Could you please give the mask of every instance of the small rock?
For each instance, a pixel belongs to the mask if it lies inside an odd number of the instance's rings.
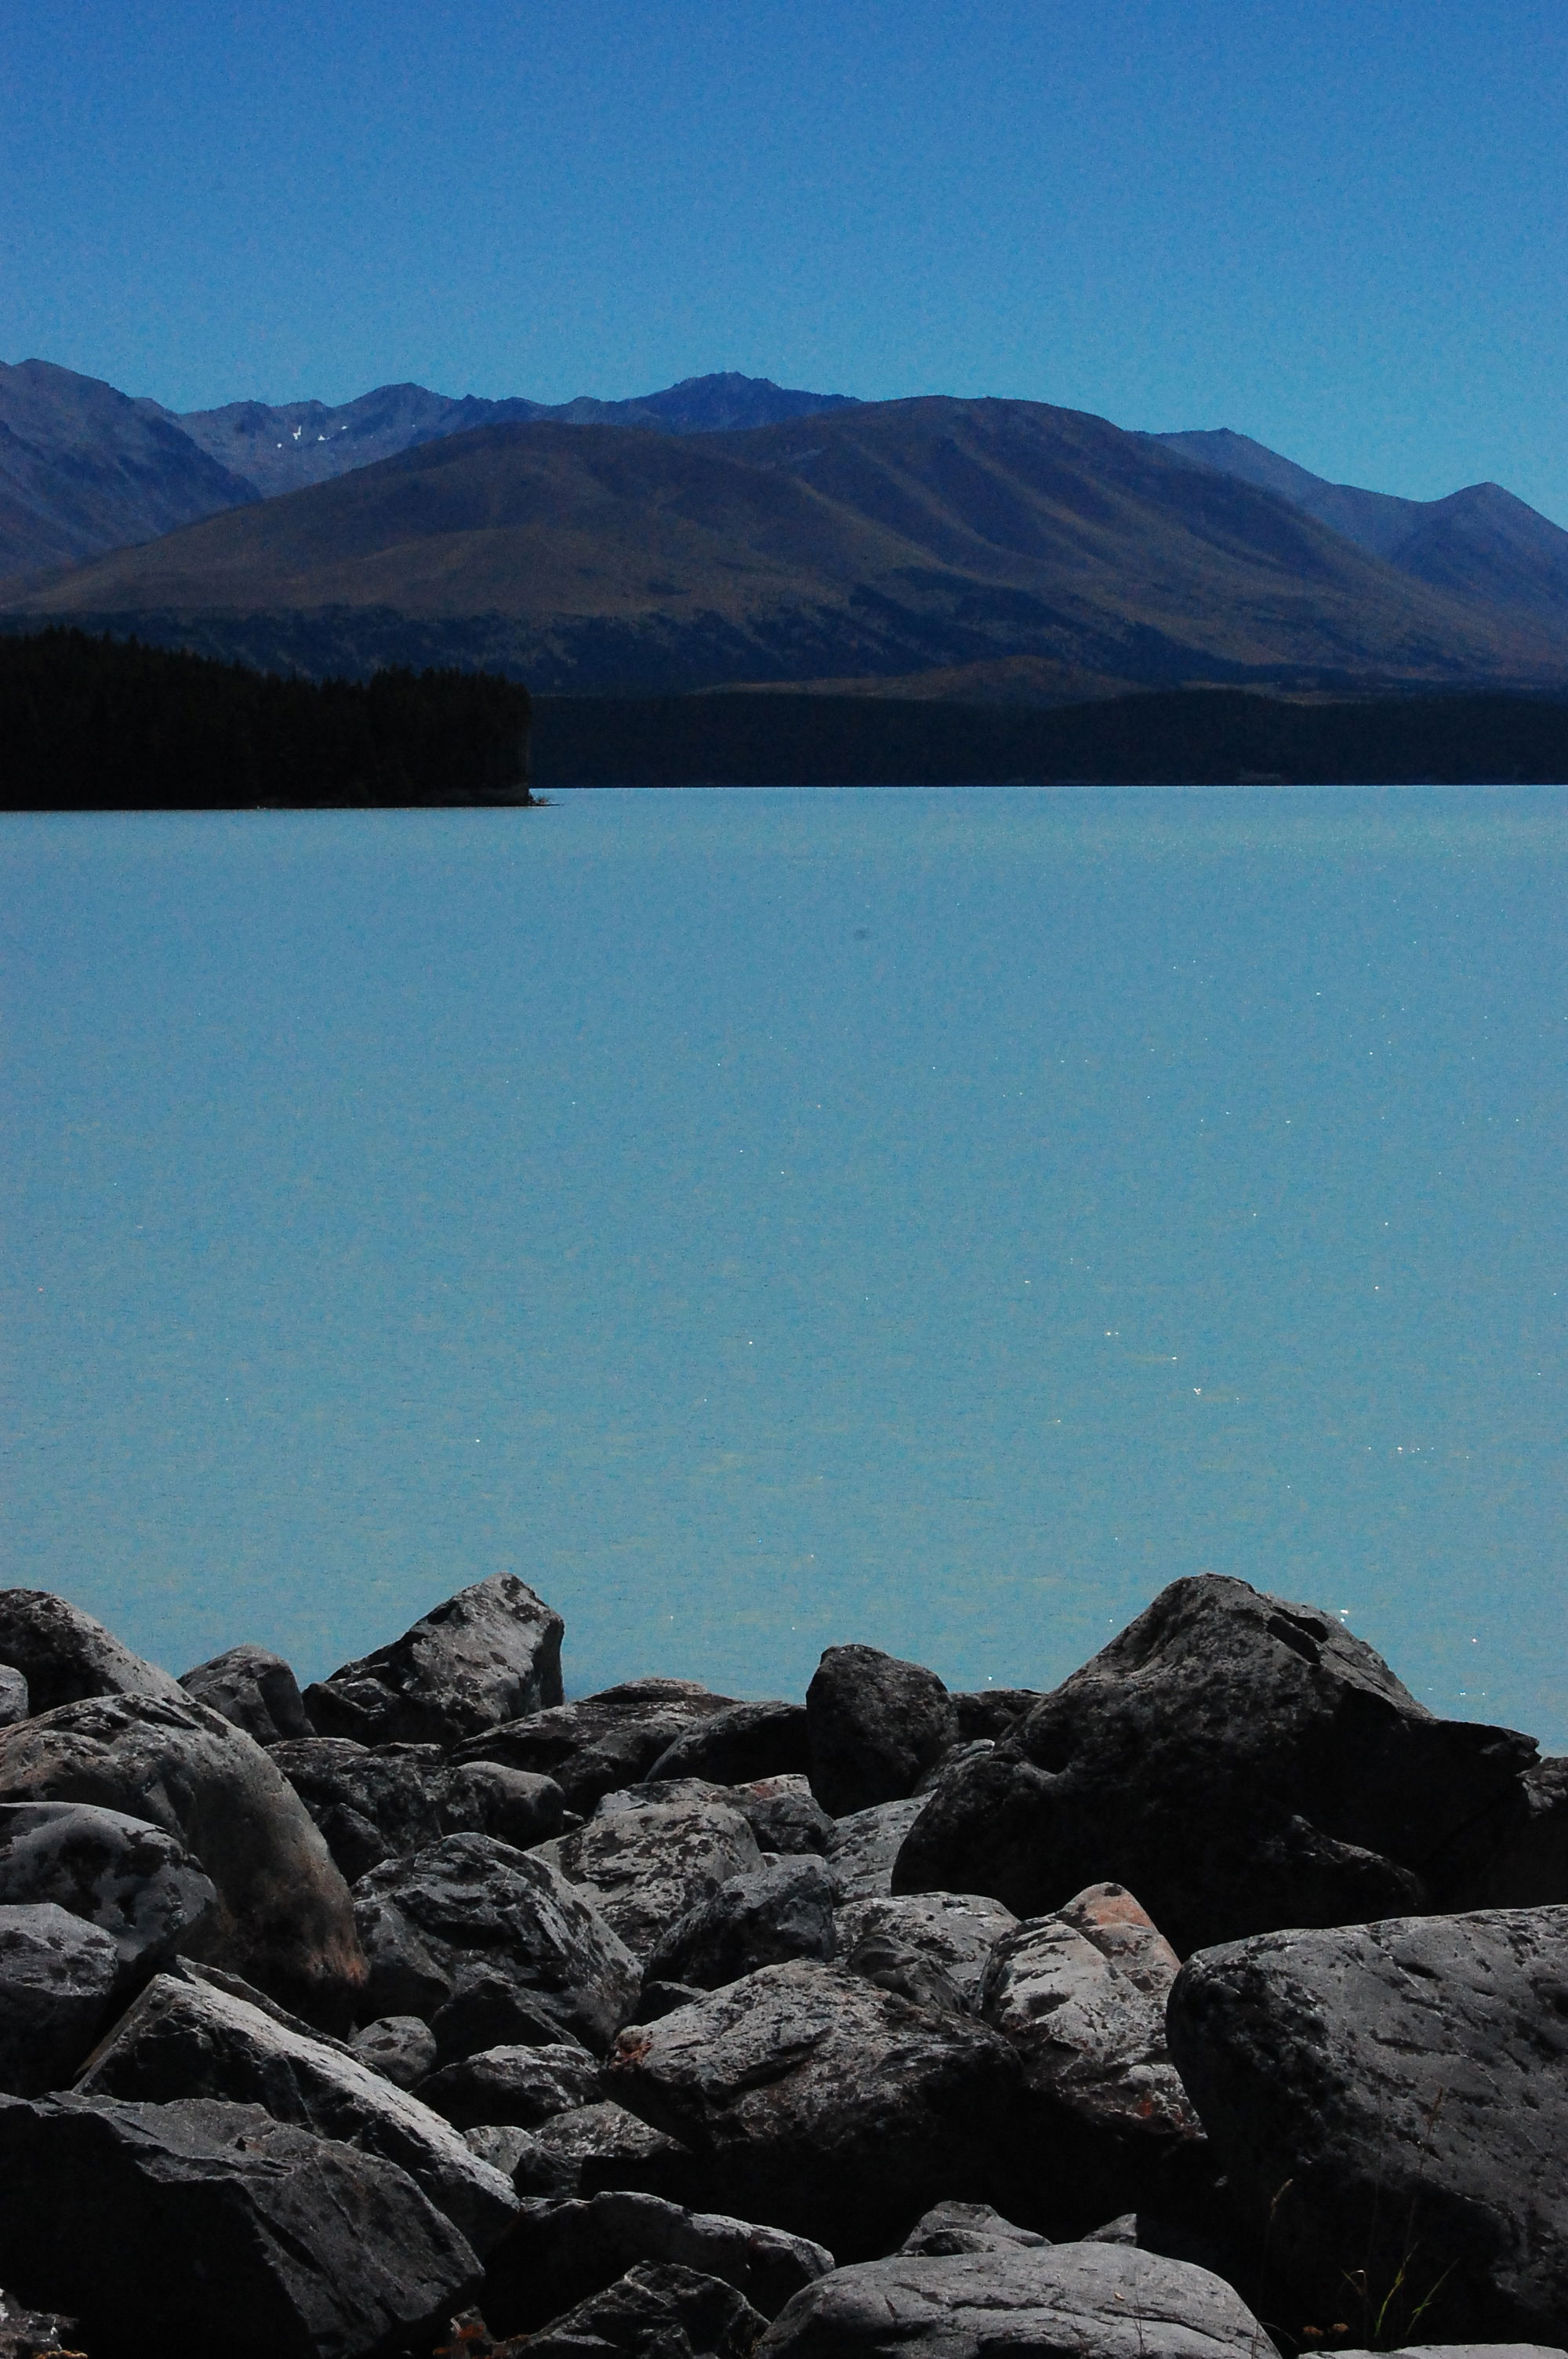
[[[837,1818],[909,1796],[922,1775],[959,1735],[957,1718],[946,1687],[932,1671],[860,1645],[829,1648],[823,1656],[806,1692],[810,1780],[816,1799]]]
[[[623,2032],[606,2067],[606,2086],[650,2121],[688,2145],[711,2167],[713,2179],[746,2214],[846,2251],[883,2244],[945,2191],[985,2200],[1004,2170],[1019,2065],[1002,2039],[968,2017],[922,2010],[832,1966],[797,1962],[763,1969],[660,2021]]]
[[[833,2269],[834,2256],[820,2245],[771,2227],[687,2209],[645,2193],[612,2190],[585,2201],[525,2201],[502,2243],[490,2257],[483,2297],[485,2317],[494,2332],[510,2336],[533,2330],[607,2286],[640,2262],[674,2262],[731,2284],[765,2319],[774,2316],[795,2292]]]
[[[11,1802],[83,1802],[147,1821],[177,1837],[215,1886],[219,1899],[199,1943],[206,1959],[236,1971],[312,2021],[347,2027],[364,1976],[347,1886],[297,1796],[263,1747],[170,1681],[173,1699],[146,1694],[104,1696],[59,1706],[0,1734],[0,1799]]]
[[[569,1883],[538,1851],[521,1853],[483,1835],[454,1835],[406,1860],[386,1861],[354,1888],[355,1913],[369,1965],[368,2003],[379,2014],[417,2014],[432,2025],[443,2062],[499,2044],[550,2044],[568,2038],[601,2050],[635,2005],[640,1978],[637,1963],[600,1912],[592,1895]]]
[[[951,1699],[957,1718],[959,1739],[963,1744],[983,1739],[994,1741],[1009,1732],[1026,1713],[1043,1700],[1042,1691],[992,1688],[976,1691],[953,1691]]]
[[[687,1911],[659,1940],[646,1960],[647,1978],[711,1989],[762,1967],[794,1958],[830,1958],[836,1948],[834,1909],[839,1895],[837,1881],[819,1859],[810,1856],[784,1860],[728,1880],[709,1897]]]
[[[12,1725],[30,1716],[31,1705],[27,1682],[23,1673],[10,1665],[0,1664],[0,1725]]]
[[[450,1766],[440,1792],[439,1810],[442,1832],[473,1832],[488,1834],[518,1849],[526,1849],[561,1834],[565,1808],[562,1791],[554,1779],[492,1762],[473,1762]]]
[[[641,2024],[652,2023],[690,2004],[700,2002],[708,1994],[694,1984],[644,1978],[633,2021]]]
[[[827,1853],[834,1838],[835,1822],[813,1797],[806,1776],[788,1776],[756,1780],[730,1789],[730,1804],[747,1819],[762,1853],[786,1855]]]
[[[531,2130],[532,2147],[527,2163],[517,2166],[513,2180],[520,2194],[551,2196],[590,2196],[607,2189],[635,2190],[689,2203],[704,2178],[693,2154],[684,2142],[654,2127],[615,2102],[601,2100],[553,2115]]]
[[[552,1857],[571,1883],[591,1887],[605,1919],[633,1953],[643,1958],[688,1909],[711,1897],[730,1877],[758,1872],[763,1864],[748,1823],[738,1812],[708,1801],[654,1803],[599,1815],[536,1856]]]
[[[1568,1903],[1568,1758],[1548,1758],[1522,1774],[1516,1787],[1482,1816],[1467,1824],[1427,1868],[1428,1878],[1443,1913],[1467,1913],[1486,1908],[1531,1907]]]
[[[838,2270],[796,2295],[758,2345],[758,2359],[976,2359],[1002,2351],[1022,2354],[1084,2354],[1084,2359],[1277,2359],[1269,2335],[1230,2287],[1200,2268],[1119,2246],[1082,2244],[1032,2248],[1008,2245],[1004,2241],[988,2249],[938,2257],[900,2255]]]
[[[643,2264],[529,2336],[528,2359],[582,2359],[585,2353],[620,2354],[620,2359],[749,2359],[765,2322],[730,2285],[672,2264]]]
[[[60,1705],[99,1696],[142,1695],[177,1701],[183,1693],[171,1675],[128,1650],[98,1620],[53,1593],[10,1588],[0,1592],[0,1663],[14,1668],[24,1679],[31,1714],[44,1713]]]
[[[0,2359],[55,2359],[55,2354],[70,2353],[73,2359],[80,2359],[81,2322],[57,2314],[29,2310],[8,2292],[0,2291]]]
[[[83,1802],[0,1804],[0,1903],[9,1907],[50,1901],[109,1933],[118,1950],[123,1983],[136,1980],[188,1944],[200,1947],[218,1904],[213,1884],[176,1837],[141,1819]]]
[[[989,2205],[944,2201],[925,2214],[899,2248],[905,2255],[938,2257],[962,2253],[989,2253],[1019,2248],[1039,2248],[1049,2245],[1050,2239],[1007,2221]]]
[[[527,2129],[512,2123],[483,2123],[471,2125],[460,2132],[465,2143],[479,2158],[511,2180],[522,2165],[536,2153],[535,2143]],[[524,2172],[525,2178],[539,2174],[532,2168]]]
[[[563,1620],[518,1578],[503,1572],[461,1591],[416,1623],[401,1638],[344,1666],[307,1690],[304,1703],[311,1723],[319,1734],[350,1737],[369,1745],[407,1741],[451,1745],[561,1702],[559,1655]]]
[[[827,1856],[847,1903],[868,1898],[888,1897],[892,1891],[894,1868],[903,1843],[926,1804],[924,1797],[914,1797],[877,1805],[837,1821]]]
[[[483,2124],[534,2127],[561,2113],[597,2103],[602,2098],[598,2064],[584,2049],[558,2045],[537,2047],[510,2045],[478,2052],[435,2071],[419,2084],[420,2100],[461,2130]]]
[[[81,2096],[163,2104],[197,2099],[263,2104],[274,2118],[350,2144],[400,2166],[481,2255],[498,2238],[515,2209],[510,2186],[475,2158],[449,2122],[373,2070],[348,2048],[292,2029],[242,1999],[210,1985],[162,1975],[156,1977],[93,2055],[76,2085]]]
[[[109,2017],[121,1978],[120,1952],[111,1934],[53,1903],[0,1907],[0,2089],[19,2096],[37,2095],[69,2083]]]
[[[696,1777],[729,1787],[809,1770],[806,1712],[803,1705],[770,1701],[732,1703],[709,1715],[678,1736],[653,1764],[646,1775],[653,1779]]]
[[[603,1794],[645,1777],[656,1760],[688,1729],[734,1702],[689,1680],[654,1678],[628,1682],[510,1723],[458,1747],[458,1761],[487,1759],[557,1780],[571,1810],[588,1813]]]
[[[0,2277],[27,2302],[64,2305],[80,2322],[87,2350],[123,2359],[166,2359],[169,2352],[222,2353],[233,2359],[362,2359],[404,2338],[418,2349],[470,2294],[481,2274],[472,2248],[402,2169],[380,2158],[275,2120],[260,2107],[202,2101],[153,2105],[69,2097],[0,2104]]]
[[[406,2015],[379,2017],[354,2034],[351,2044],[365,2063],[398,2087],[411,2092],[435,2070],[438,2046],[428,2025],[416,2017]]]
[[[892,1952],[924,1962],[942,1973],[959,2005],[977,2012],[985,1967],[999,1939],[1016,1929],[1018,1920],[999,1903],[979,1895],[940,1893],[911,1896],[880,1897],[849,1902],[838,1909],[835,1921],[838,1951],[855,1972],[867,1972],[871,1951],[860,1951],[860,1944],[881,1940]],[[872,1969],[871,1978],[881,1980],[881,1973]]]
[[[1556,1907],[1271,1933],[1203,1952],[1186,1962],[1171,1993],[1167,2018],[1172,2054],[1199,2110],[1238,2210],[1256,2230],[1268,2223],[1271,2253],[1311,2302],[1342,2302],[1346,2271],[1360,2275],[1368,2324],[1382,2311],[1388,2340],[1408,2332],[1422,2304],[1424,2323],[1454,2339],[1549,2341],[1568,2313],[1568,2209],[1563,2201],[1562,2156],[1568,2147],[1568,1908]]]
[[[242,1644],[186,1672],[178,1682],[181,1688],[241,1728],[262,1746],[309,1736],[310,1729],[295,1674],[286,1659],[254,1644]]]

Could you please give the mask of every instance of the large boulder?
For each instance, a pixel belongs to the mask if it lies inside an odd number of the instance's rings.
[[[881,1981],[888,1958],[908,1958],[934,1969],[944,1977],[958,2005],[978,2012],[981,1984],[990,1955],[1002,1936],[1014,1931],[1018,1920],[999,1903],[980,1895],[944,1893],[906,1896],[875,1896],[849,1902],[836,1912],[835,1925],[838,1951],[850,1969]]]
[[[532,2333],[527,2342],[528,2359],[584,2359],[584,2354],[616,2354],[616,2359],[749,2359],[765,2322],[729,2283],[675,2264],[643,2263]]]
[[[37,2095],[68,2083],[111,2015],[121,1978],[119,1952],[112,1935],[53,1903],[0,1907],[0,2091],[22,2096]]]
[[[1329,1614],[1279,1601],[1233,1579],[1206,1574],[1173,1583],[1132,1625],[981,1756],[956,1764],[935,1787],[899,1854],[895,1889],[983,1888],[1025,1918],[1050,1912],[1088,1884],[1113,1879],[1135,1892],[1179,1952],[1273,1927],[1358,1921],[1431,1905],[1422,1874],[1464,1825],[1505,1797],[1536,1758],[1533,1742],[1510,1731],[1436,1718],[1410,1695],[1378,1656]]]
[[[178,1681],[181,1688],[238,1726],[263,1746],[308,1736],[311,1732],[294,1671],[284,1658],[257,1645],[244,1642],[187,1671]]]
[[[975,2359],[1001,2351],[1034,2359],[1276,2359],[1271,2338],[1231,2287],[1201,2268],[1121,2246],[1081,2244],[1030,2248],[999,2242],[985,2249],[938,2256],[901,2255],[840,2269],[795,2296],[757,2346],[757,2359]]]
[[[178,1699],[182,1693],[174,1677],[129,1650],[92,1616],[50,1592],[15,1589],[0,1591],[0,1664],[14,1667],[26,1681],[29,1710],[37,1715],[60,1705],[99,1696],[135,1695]]]
[[[646,1773],[652,1779],[700,1778],[729,1786],[808,1771],[807,1714],[804,1706],[779,1701],[733,1703],[697,1722],[666,1748]]]
[[[319,1734],[351,1737],[371,1745],[395,1742],[452,1744],[561,1702],[560,1647],[565,1626],[561,1617],[516,1576],[503,1572],[463,1590],[416,1623],[401,1638],[342,1667],[305,1692],[309,1722]]]
[[[980,1998],[984,2017],[1011,2042],[1022,2064],[1026,2087],[1040,2110],[1056,2205],[1087,2225],[1104,2216],[1105,2207],[1179,2202],[1202,2149],[1201,2125],[1167,2050],[1164,2007],[1180,1962],[1139,1904],[1119,1886],[1092,1886],[1051,1917],[1024,1921],[997,1942],[986,1967]]]
[[[372,2069],[401,2089],[414,2090],[436,2071],[438,2051],[435,2035],[421,2018],[406,2015],[377,2017],[356,2030],[350,2043],[356,2054]]]
[[[76,2084],[80,2095],[164,2104],[200,2097],[263,2105],[273,2117],[360,2147],[402,2167],[482,2256],[511,2220],[515,2200],[506,2180],[474,2156],[449,2123],[339,2043],[324,2041],[219,1987],[167,1974],[156,1977],[95,2051]]]
[[[135,1982],[186,1945],[199,1948],[219,1904],[216,1886],[178,1839],[145,1820],[81,1802],[0,1803],[0,1904],[12,1907],[48,1901],[107,1931],[117,1948],[123,1982]]]
[[[458,1761],[486,1759],[557,1780],[572,1811],[587,1814],[605,1794],[643,1779],[676,1740],[704,1721],[732,1707],[734,1701],[686,1680],[653,1677],[629,1682],[539,1712],[480,1735],[457,1747]]]
[[[555,1781],[488,1762],[454,1766],[437,1745],[396,1744],[373,1749],[348,1738],[307,1738],[276,1745],[272,1757],[296,1788],[347,1879],[352,1883],[387,1858],[411,1855],[452,1832],[481,1832],[523,1849],[559,1833],[565,1801]]]
[[[720,1802],[702,1798],[651,1803],[599,1813],[582,1827],[544,1848],[569,1881],[591,1888],[608,1922],[634,1953],[645,1959],[664,1934],[692,1908],[713,1897],[730,1877],[758,1873],[764,1864],[749,1824],[742,1816]]]
[[[923,1775],[959,1736],[957,1715],[946,1689],[934,1672],[865,1646],[852,1645],[827,1649],[808,1687],[806,1700],[810,1780],[816,1798],[834,1817],[841,1817],[910,1795]]]
[[[91,1804],[144,1820],[177,1837],[213,1882],[218,1903],[200,1939],[186,1942],[190,1952],[232,1969],[314,2022],[342,2028],[351,2018],[364,1976],[347,1886],[298,1798],[265,1751],[238,1728],[176,1687],[173,1699],[146,1695],[103,1697],[59,1706],[16,1727],[0,1729],[0,1799],[9,1802],[70,1801]]]
[[[585,2200],[526,2200],[488,2264],[482,2299],[484,2319],[494,2333],[509,2337],[544,2324],[643,2262],[673,2263],[728,2282],[764,2318],[772,2318],[795,2293],[833,2269],[835,2257],[822,2246],[772,2227],[686,2209],[650,2194],[616,2190]]]
[[[873,2251],[945,2192],[987,2199],[1004,2175],[1019,2068],[1008,2046],[989,2028],[960,2016],[925,2011],[832,1966],[799,1962],[762,1969],[687,2007],[621,2035],[606,2068],[606,2084],[627,2104],[697,2151],[741,2212],[849,2253]]]
[[[705,2200],[709,2177],[702,2162],[684,2142],[652,2125],[635,2113],[602,2096],[592,2103],[555,2114],[526,2133],[530,2147],[513,2170],[514,2182],[520,2193],[533,2196],[589,2197],[605,2190],[641,2190],[686,2206]]]
[[[837,1948],[834,1913],[839,1892],[837,1881],[820,1859],[809,1855],[777,1859],[756,1871],[728,1879],[712,1896],[684,1914],[658,1940],[646,1961],[646,1978],[711,1989],[764,1966],[795,1958],[830,1959]]]
[[[275,2120],[262,2107],[198,2101],[160,2105],[69,2097],[0,2104],[0,2280],[27,2302],[63,2309],[80,2321],[87,2349],[123,2359],[166,2359],[170,2351],[232,2354],[232,2359],[359,2359],[405,2338],[419,2349],[476,2285],[480,2264],[459,2231],[399,2168],[377,2157]]]
[[[583,2049],[561,2045],[526,2046],[514,2044],[482,2050],[433,2071],[416,2086],[419,2099],[460,2129],[511,2124],[532,2128],[562,2113],[601,2101],[598,2061]]]
[[[431,2023],[443,2062],[500,2044],[547,2044],[567,2038],[600,2051],[634,2007],[640,1977],[637,1962],[593,1902],[536,1852],[520,1853],[489,1836],[449,1836],[407,1860],[389,1860],[359,1881],[353,1898],[369,1971],[366,2007],[376,2015],[413,2014]]]
[[[1352,2332],[1392,2341],[1415,2324],[1439,2338],[1552,2340],[1568,2315],[1568,2213],[1562,2158],[1568,2147],[1568,1907],[1275,1932],[1203,1952],[1187,1961],[1170,1995],[1170,2049],[1241,2208],[1307,2300],[1322,2299],[1321,2323],[1348,2317]],[[1347,2283],[1361,2293],[1360,2313],[1346,2308]]]

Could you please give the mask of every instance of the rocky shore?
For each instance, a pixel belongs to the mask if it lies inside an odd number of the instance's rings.
[[[828,1649],[802,1703],[742,1701],[660,1676],[563,1701],[560,1615],[508,1574],[460,1592],[398,1638],[302,1692],[286,1662],[248,1644],[174,1679],[49,1592],[0,1594],[0,2358],[189,2359],[1205,2359],[1568,2343],[1568,1767],[1513,1731],[1434,1718],[1336,1618],[1213,1575],[1178,1582],[1057,1690],[950,1693],[931,1671],[857,1645]]]

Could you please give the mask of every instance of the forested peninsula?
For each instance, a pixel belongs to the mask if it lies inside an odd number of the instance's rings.
[[[10,810],[526,805],[530,701],[524,687],[488,673],[384,669],[363,682],[274,676],[243,666],[64,627],[0,638],[0,807]]]

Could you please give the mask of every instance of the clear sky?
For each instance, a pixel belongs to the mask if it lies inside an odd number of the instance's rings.
[[[1044,398],[1145,428],[1236,426],[1328,476],[1426,497],[1489,476],[1568,524],[1563,189],[1568,13],[1562,0],[5,0],[0,11],[0,359],[39,354],[183,408],[243,397],[340,398],[401,378],[459,393],[627,396],[718,367],[878,398],[931,390]]]

